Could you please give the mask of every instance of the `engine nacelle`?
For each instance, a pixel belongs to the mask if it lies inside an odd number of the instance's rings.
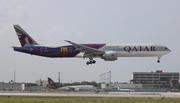
[[[113,61],[117,60],[118,55],[117,51],[106,51],[102,56],[101,58],[105,60],[106,61]]]

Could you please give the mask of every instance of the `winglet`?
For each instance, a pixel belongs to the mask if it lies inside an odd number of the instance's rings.
[[[67,40],[63,40],[66,42],[71,43],[71,41]]]

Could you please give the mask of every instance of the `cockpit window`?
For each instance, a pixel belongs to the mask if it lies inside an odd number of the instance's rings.
[[[166,46],[165,49],[168,49]]]

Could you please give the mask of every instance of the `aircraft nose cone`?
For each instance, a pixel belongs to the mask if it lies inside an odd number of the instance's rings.
[[[171,52],[171,51],[168,47],[168,51]]]

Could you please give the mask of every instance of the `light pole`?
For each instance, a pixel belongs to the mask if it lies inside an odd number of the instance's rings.
[[[60,73],[62,72],[58,72],[59,76],[58,81],[60,85]]]

